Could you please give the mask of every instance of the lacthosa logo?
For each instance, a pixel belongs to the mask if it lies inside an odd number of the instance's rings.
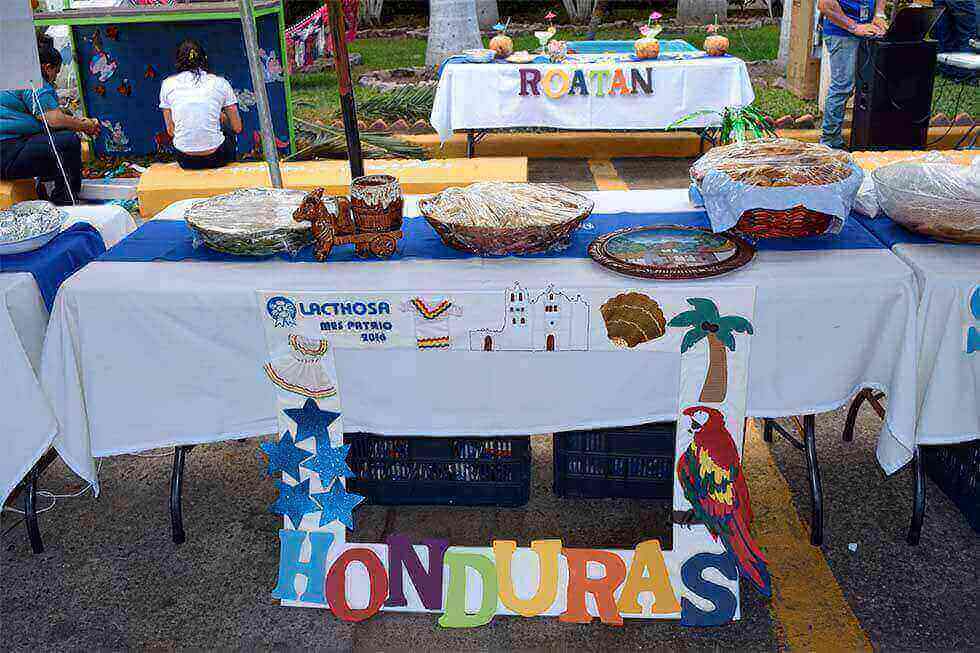
[[[278,295],[270,298],[267,302],[266,309],[276,328],[286,328],[296,326],[297,309],[295,303],[290,299],[286,297]]]
[[[969,310],[976,324],[967,328],[966,333],[966,341],[965,350],[967,354],[972,354],[980,351],[980,286],[977,286],[972,294],[969,305]]]

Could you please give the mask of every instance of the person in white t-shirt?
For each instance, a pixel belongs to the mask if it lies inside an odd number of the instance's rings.
[[[209,73],[207,55],[200,43],[188,38],[178,45],[176,56],[176,73],[162,81],[159,104],[180,166],[185,169],[203,169],[220,167],[236,160],[237,153],[237,136],[242,130],[242,122],[238,111],[236,95],[226,78]]]

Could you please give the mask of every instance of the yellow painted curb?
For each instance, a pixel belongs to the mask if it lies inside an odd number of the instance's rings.
[[[180,169],[176,164],[159,164],[151,166],[141,177],[137,190],[141,213],[144,218],[150,218],[177,200],[212,196],[247,187],[267,187],[271,185],[266,164],[256,162],[236,164],[213,170],[188,171]],[[448,187],[463,186],[479,181],[527,182],[527,159],[522,157],[439,160],[377,159],[365,161],[365,174],[388,173],[398,178],[405,194],[428,194],[438,192]],[[330,195],[347,195],[350,182],[349,163],[345,160],[294,162],[281,164],[285,187],[307,190],[322,186]]]
[[[0,181],[0,210],[4,210],[19,202],[28,200],[37,199],[35,183],[35,179],[20,179],[18,180]]]
[[[628,186],[619,176],[618,172],[609,159],[589,159],[588,164],[598,190],[602,191],[615,190],[629,190]]]
[[[696,133],[688,131],[654,132],[582,132],[525,133],[515,132],[492,133],[476,145],[476,154],[481,157],[524,156],[531,158],[573,158],[600,159],[644,157],[691,158],[699,155],[700,139]],[[423,148],[434,158],[465,158],[466,146],[466,134],[456,134],[442,146],[436,134],[398,136]],[[928,149],[950,149],[970,130],[968,126],[930,128],[927,142],[932,144]],[[820,135],[820,129],[777,129],[779,135],[809,142],[818,142]],[[842,131],[846,143],[850,137],[849,128]]]
[[[478,157],[523,156],[530,158],[570,158],[603,159],[652,156],[686,158],[699,156],[699,136],[690,132],[601,132],[582,131],[578,132],[522,133],[506,132],[489,134],[475,146]],[[440,144],[438,136],[434,134],[406,135],[401,137],[423,148],[434,158],[457,158],[466,156],[466,134],[456,134],[444,144]]]
[[[793,505],[790,490],[771,455],[755,420],[749,420],[746,429],[743,464],[754,511],[752,533],[767,557],[773,588],[770,609],[774,616],[782,643],[791,651],[872,651],[871,644],[846,600],[819,547],[810,545],[808,530],[803,524]]]

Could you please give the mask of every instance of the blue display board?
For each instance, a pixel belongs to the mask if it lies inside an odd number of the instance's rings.
[[[259,121],[240,22],[236,20],[212,20],[113,24],[73,27],[79,66],[80,82],[87,114],[102,121],[103,130],[96,142],[96,154],[124,155],[145,155],[169,151],[170,146],[159,104],[161,80],[174,73],[175,48],[184,38],[195,38],[207,51],[211,71],[228,79],[239,98],[239,111],[245,126],[237,141],[239,154],[261,150]],[[270,14],[257,19],[258,41],[277,143],[281,151],[289,150],[289,131],[278,15]]]

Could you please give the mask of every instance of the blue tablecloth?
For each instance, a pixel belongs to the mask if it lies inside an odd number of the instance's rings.
[[[259,257],[245,257],[221,253],[195,243],[193,233],[183,220],[154,220],[146,223],[100,257],[99,261],[118,262],[185,261],[212,262],[235,262],[265,260]],[[673,224],[708,228],[708,219],[702,210],[689,212],[594,214],[573,235],[571,244],[566,250],[527,255],[521,258],[588,258],[587,246],[599,235],[623,228],[656,224]],[[852,218],[847,220],[841,234],[804,239],[766,239],[756,242],[760,251],[789,251],[867,249],[886,249],[882,243]],[[423,217],[405,218],[403,226],[404,236],[393,259],[457,259],[470,258],[474,255],[447,247]],[[329,261],[363,261],[354,255],[354,246],[336,246],[329,257]],[[272,257],[294,262],[314,262],[312,247],[306,247],[294,257],[284,253]]]
[[[889,249],[898,244],[930,244],[939,242],[911,231],[896,223],[886,216],[880,216],[876,218],[869,218],[856,214],[852,214],[852,219],[856,217],[859,223],[875,236],[881,243]]]
[[[46,306],[50,312],[59,286],[80,268],[106,252],[105,245],[101,234],[92,225],[85,223],[76,223],[61,233],[44,246],[32,252],[12,255],[0,256],[0,273],[15,272],[29,272],[34,276]]]

